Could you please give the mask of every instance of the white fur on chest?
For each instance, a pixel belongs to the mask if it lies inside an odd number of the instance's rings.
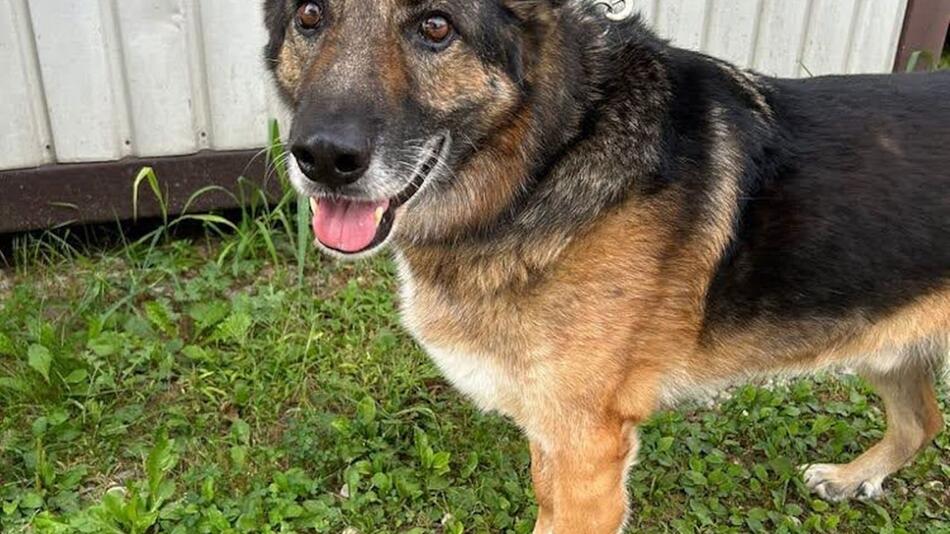
[[[425,349],[445,377],[455,388],[468,397],[481,409],[487,411],[495,411],[510,415],[516,389],[509,372],[495,363],[492,358],[424,344]]]
[[[491,354],[482,354],[459,347],[441,346],[428,341],[420,319],[429,311],[416,306],[416,285],[411,273],[401,255],[397,255],[401,285],[402,309],[403,324],[423,347],[445,377],[456,389],[469,398],[485,411],[497,411],[506,415],[513,415],[516,406],[519,389],[512,371],[503,364],[504,359]]]

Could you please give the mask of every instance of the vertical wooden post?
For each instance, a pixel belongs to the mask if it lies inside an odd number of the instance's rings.
[[[921,51],[928,53],[927,61],[922,59],[918,65],[918,70],[925,70],[933,67],[940,59],[950,24],[950,0],[909,0],[895,64],[895,71],[902,72],[906,70],[909,61],[914,52]]]

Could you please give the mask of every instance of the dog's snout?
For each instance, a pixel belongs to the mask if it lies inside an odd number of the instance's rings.
[[[354,183],[360,179],[369,168],[373,154],[373,141],[370,135],[357,125],[350,125],[336,128],[324,128],[300,137],[294,140],[291,147],[291,152],[296,159],[301,170],[310,180],[332,187],[340,187]]]

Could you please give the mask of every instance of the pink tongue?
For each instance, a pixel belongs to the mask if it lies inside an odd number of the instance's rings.
[[[376,215],[378,208],[385,210],[389,207],[389,200],[374,203],[331,199],[324,199],[318,200],[318,208],[313,217],[313,230],[318,240],[327,247],[348,253],[356,253],[368,248],[376,237],[379,225]]]

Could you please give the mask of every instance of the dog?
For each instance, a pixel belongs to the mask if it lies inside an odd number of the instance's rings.
[[[270,39],[264,52],[276,83],[295,116],[289,138],[291,177],[296,190],[310,198],[317,246],[333,257],[352,260],[391,249],[398,264],[403,322],[453,385],[483,409],[511,417],[531,442],[533,483],[539,506],[536,534],[615,533],[630,517],[624,482],[638,451],[637,427],[657,412],[695,395],[758,376],[797,374],[848,365],[875,387],[886,408],[888,429],[881,442],[847,465],[812,464],[802,473],[808,486],[827,500],[880,496],[884,479],[912,460],[944,426],[933,386],[950,338],[950,73],[821,77],[803,80],[767,78],[695,52],[678,49],[653,34],[637,16],[615,21],[589,0],[265,0],[264,11]]]

